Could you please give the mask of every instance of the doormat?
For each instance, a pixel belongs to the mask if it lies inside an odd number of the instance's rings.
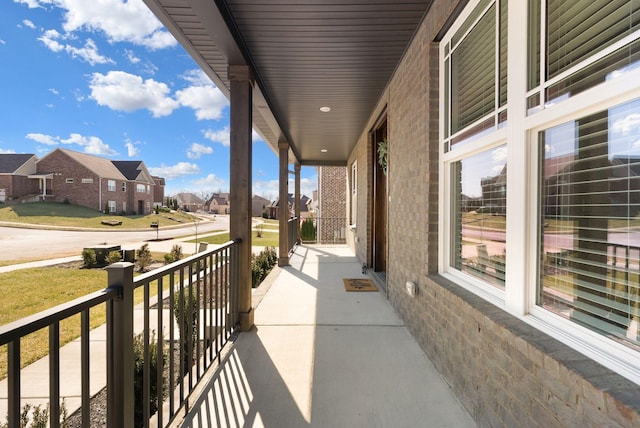
[[[366,292],[371,291],[375,292],[379,290],[375,286],[370,279],[363,278],[359,278],[349,279],[345,278],[343,280],[346,292]]]

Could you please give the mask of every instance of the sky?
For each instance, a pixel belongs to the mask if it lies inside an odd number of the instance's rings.
[[[59,147],[117,160],[142,160],[152,174],[166,178],[165,196],[180,192],[191,192],[200,195],[229,190],[229,102],[171,35],[140,0],[3,0],[0,12],[0,153],[34,153],[40,158]],[[272,200],[278,197],[278,159],[272,149],[253,132],[253,193]],[[301,171],[301,193],[310,197],[317,188],[316,168],[303,167]],[[293,184],[290,180],[289,193],[293,193]]]

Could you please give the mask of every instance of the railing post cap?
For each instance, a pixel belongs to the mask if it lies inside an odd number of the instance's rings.
[[[110,270],[121,269],[125,269],[129,267],[133,267],[134,265],[133,263],[129,262],[117,262],[109,265],[105,268],[108,272]]]

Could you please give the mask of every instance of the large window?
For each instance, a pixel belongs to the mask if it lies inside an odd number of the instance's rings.
[[[108,180],[108,191],[116,192],[116,181],[114,180]]]
[[[440,43],[440,160],[441,164],[440,207],[440,273],[631,379],[640,383],[640,66],[640,1],[568,2],[557,0],[529,0],[527,8],[508,11],[508,17],[516,21],[507,23],[506,0],[471,0]]]
[[[640,245],[640,124],[640,99],[541,131],[539,135],[540,150],[544,152],[540,162],[541,174],[541,249],[540,258],[541,262],[538,304],[559,315],[618,340],[638,346],[638,324],[640,312],[639,279]]]

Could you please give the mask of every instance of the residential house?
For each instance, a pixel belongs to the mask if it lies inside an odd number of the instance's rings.
[[[269,207],[272,202],[265,198],[258,195],[253,195],[252,200],[252,217],[263,217],[263,214],[266,212],[268,216]]]
[[[205,204],[205,209],[211,213],[218,214],[229,214],[230,210],[230,206],[228,197],[228,193],[213,193],[210,197]]]
[[[311,212],[309,208],[309,204],[311,201],[311,199],[305,195],[301,195],[298,202],[300,211],[300,219],[303,220],[311,216]],[[270,219],[277,219],[279,214],[279,199],[275,199],[268,208],[269,214]],[[288,200],[289,218],[295,217],[294,202],[294,194],[290,193],[288,195]]]
[[[194,212],[205,209],[205,201],[196,195],[192,193],[185,192],[181,192],[170,198],[177,200],[177,204],[179,208],[189,212]]]
[[[142,161],[114,161],[97,156],[61,148],[57,148],[36,162],[37,174],[47,174],[47,200],[62,202],[67,201],[74,204],[110,213],[139,214],[149,214],[152,210],[154,181]]]
[[[0,202],[5,202],[31,195],[32,196],[41,193],[41,188],[38,184],[43,182],[32,178],[36,172],[36,168],[37,156],[33,154],[0,154]]]
[[[155,185],[153,188],[153,202],[154,206],[165,206],[165,199],[164,192],[166,183],[163,177],[152,176]]]

